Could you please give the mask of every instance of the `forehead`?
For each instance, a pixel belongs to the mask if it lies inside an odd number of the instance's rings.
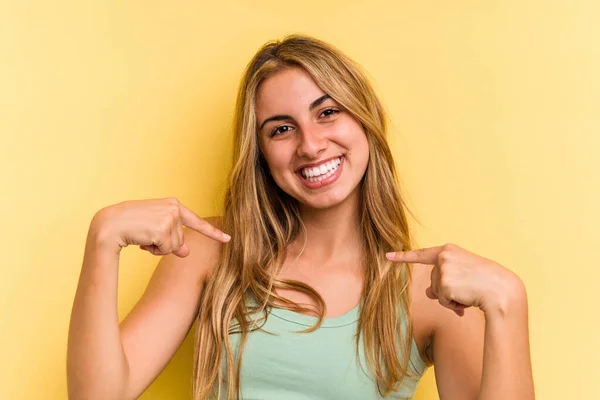
[[[275,113],[307,111],[310,104],[325,93],[316,83],[305,70],[299,67],[290,67],[278,72],[266,79],[260,84],[257,92],[256,105],[256,112],[259,121]]]

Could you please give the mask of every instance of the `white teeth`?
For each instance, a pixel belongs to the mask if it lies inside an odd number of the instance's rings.
[[[337,169],[341,163],[341,158],[337,158],[337,159],[329,161],[316,167],[307,168],[301,169],[301,175],[308,180],[313,182],[322,180],[332,175]]]
[[[316,182],[320,181],[329,177],[335,173],[335,170],[332,170],[325,174],[317,177],[311,177],[307,179],[312,182]]]

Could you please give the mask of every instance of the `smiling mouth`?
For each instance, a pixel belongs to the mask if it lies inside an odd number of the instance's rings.
[[[300,175],[306,180],[310,182],[318,182],[328,178],[332,176],[341,165],[342,157],[332,159],[326,162],[316,166],[304,168],[300,169]]]

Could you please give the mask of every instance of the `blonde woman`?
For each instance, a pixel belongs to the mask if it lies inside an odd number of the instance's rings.
[[[502,265],[452,244],[414,250],[392,156],[386,140],[386,123],[383,108],[360,68],[333,46],[307,36],[294,35],[263,46],[249,64],[240,85],[234,124],[234,163],[228,185],[223,218],[201,218],[174,198],[123,202],[100,210],[91,221],[70,327],[68,351],[68,382],[70,399],[135,399],[145,391],[173,356],[196,320],[193,399],[410,399],[425,368],[433,363],[441,399],[534,399],[530,362],[526,289],[520,279]],[[117,313],[117,273],[120,249],[133,244],[161,258],[142,299],[119,325]]]

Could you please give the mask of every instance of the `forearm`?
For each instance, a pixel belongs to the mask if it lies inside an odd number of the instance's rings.
[[[126,388],[128,369],[120,335],[117,304],[118,272],[119,254],[100,250],[97,235],[91,232],[88,238],[79,282],[73,306],[69,331],[67,358],[67,371],[69,399],[122,399]]]
[[[480,400],[494,400],[499,399],[530,400],[535,398],[534,393],[530,356],[527,302],[527,298],[524,286],[519,282],[506,300],[492,306],[485,311],[486,321],[482,379],[481,383]]]

